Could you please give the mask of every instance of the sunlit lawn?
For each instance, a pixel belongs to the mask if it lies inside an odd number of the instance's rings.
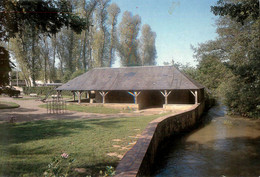
[[[101,106],[87,106],[75,104],[68,104],[66,107],[67,110],[74,111],[83,112],[92,113],[109,114],[116,114],[122,112],[132,112],[129,110],[124,110],[109,108]],[[38,107],[47,108],[46,104],[42,104],[44,105],[41,105]]]
[[[17,108],[21,105],[12,102],[0,101],[0,109],[8,109]]]
[[[41,176],[54,156],[59,156],[64,152],[68,153],[72,157],[76,159],[72,166],[70,174],[73,176],[99,175],[100,170],[104,170],[106,166],[116,166],[119,161],[118,157],[106,155],[113,152],[119,155],[123,155],[132,145],[130,144],[138,139],[133,136],[140,134],[150,121],[160,116],[161,115],[154,115],[152,116],[146,116],[131,118],[111,118],[107,119],[79,120],[55,120],[37,121],[22,123],[10,124],[8,123],[0,124],[0,176]],[[84,168],[85,173],[79,173],[74,170],[76,168]],[[113,147],[113,145],[118,145],[117,147]]]

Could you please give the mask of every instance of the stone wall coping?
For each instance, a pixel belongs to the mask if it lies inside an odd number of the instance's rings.
[[[144,158],[155,133],[156,129],[160,123],[169,118],[178,116],[194,110],[201,104],[196,104],[187,110],[177,113],[175,113],[163,116],[151,121],[143,132],[137,142],[124,156],[119,163],[116,169],[116,177],[132,177],[137,176],[140,168],[142,164]]]

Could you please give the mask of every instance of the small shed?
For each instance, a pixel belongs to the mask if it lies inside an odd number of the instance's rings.
[[[204,88],[203,86],[186,75],[173,66],[147,66],[143,67],[133,67],[111,68],[95,68],[73,79],[57,88],[58,91],[68,90],[77,94],[79,103],[81,102],[81,94],[86,92],[88,96],[91,92],[95,91],[95,102],[99,103],[108,104],[110,103],[131,104],[137,105],[138,109],[154,107],[162,107],[173,104],[196,104],[204,101]]]

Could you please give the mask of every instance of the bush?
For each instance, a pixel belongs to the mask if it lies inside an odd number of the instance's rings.
[[[5,94],[11,97],[13,96],[17,96],[16,97],[21,94],[20,93],[20,92],[21,91],[10,88],[6,87],[4,88],[0,88],[0,95],[3,94]]]
[[[209,110],[209,109],[217,104],[217,100],[216,102],[217,98],[212,94],[210,94],[206,93],[205,96],[205,110]]]
[[[82,70],[78,70],[74,72],[73,72],[70,78],[70,80],[71,80],[85,73],[86,72]]]
[[[39,87],[23,87],[23,90],[24,94],[28,95],[32,93],[36,93],[38,95],[45,95],[49,94],[50,95],[57,94],[56,87],[50,86],[43,86]],[[62,95],[70,96],[74,95],[69,91],[62,91]]]

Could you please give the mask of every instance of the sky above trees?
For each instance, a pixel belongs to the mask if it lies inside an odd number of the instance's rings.
[[[156,38],[157,60],[157,65],[163,65],[164,62],[171,62],[172,60],[184,64],[189,63],[194,66],[197,64],[193,55],[193,51],[189,45],[197,46],[200,43],[215,39],[217,35],[215,32],[216,28],[215,23],[216,18],[210,10],[210,6],[216,5],[217,0],[159,0],[112,0],[111,3],[116,2],[122,11],[120,12],[129,11],[134,15],[137,14],[142,18],[142,24],[149,24],[157,36]],[[121,20],[123,13],[119,13],[119,22]],[[119,61],[114,65],[118,66],[120,65]]]

